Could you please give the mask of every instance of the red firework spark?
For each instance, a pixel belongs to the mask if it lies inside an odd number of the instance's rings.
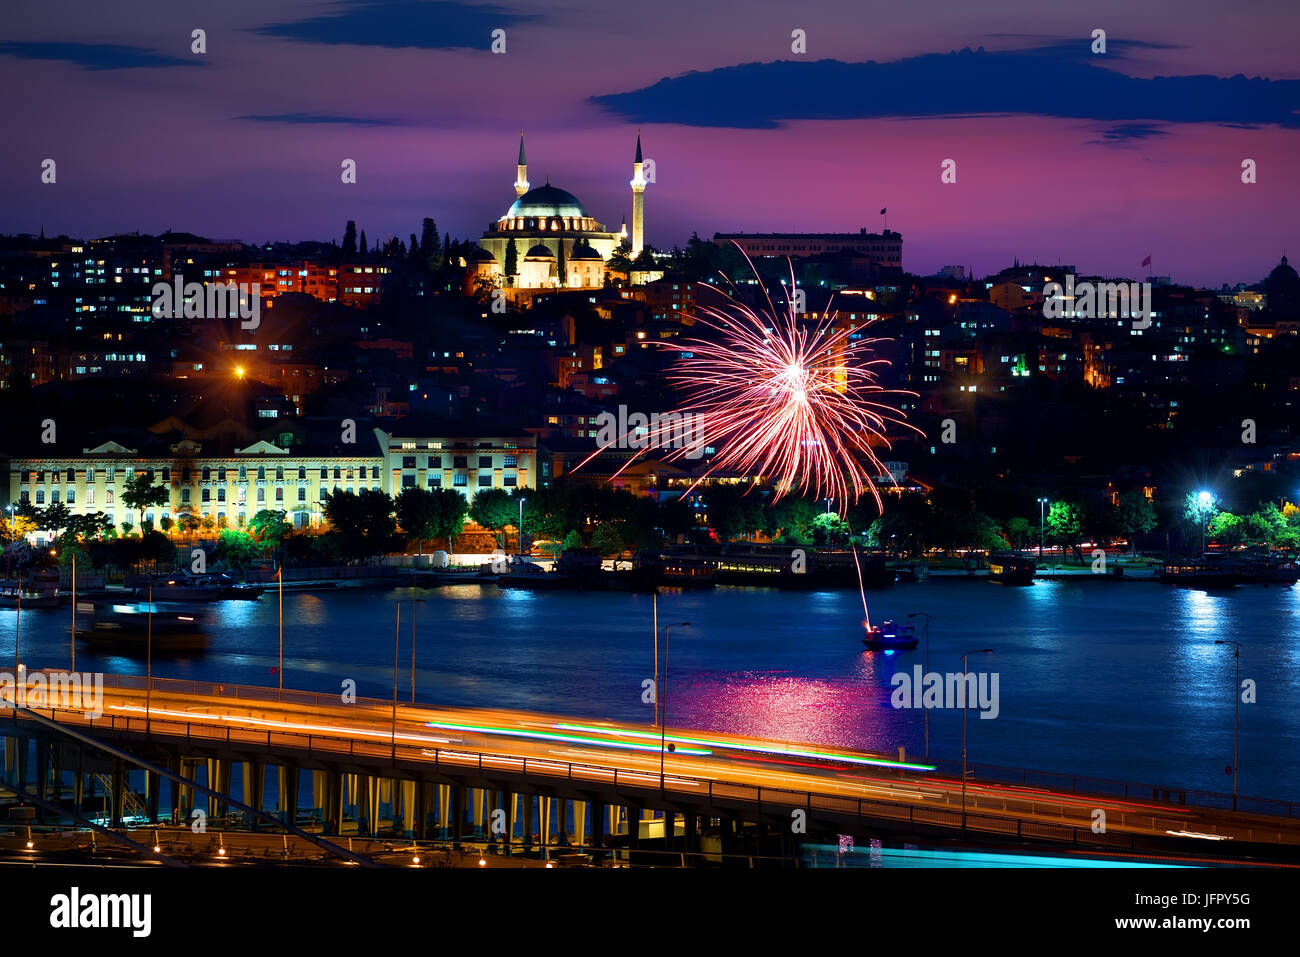
[[[889,474],[873,450],[873,444],[890,448],[884,431],[892,424],[920,433],[904,421],[900,412],[882,399],[914,393],[880,387],[875,370],[889,361],[873,355],[878,338],[855,338],[865,326],[834,328],[835,315],[828,313],[819,321],[801,323],[791,301],[778,310],[768,297],[769,313],[760,313],[728,296],[725,308],[699,307],[697,320],[720,334],[714,339],[681,339],[655,344],[689,353],[670,368],[666,378],[680,388],[685,399],[676,412],[687,417],[685,428],[673,417],[660,417],[640,439],[641,450],[623,468],[649,450],[664,452],[663,460],[700,458],[706,446],[717,449],[708,469],[690,488],[690,492],[715,471],[735,471],[774,480],[774,502],[794,489],[835,500],[842,514],[867,491],[882,506],[875,479]]]

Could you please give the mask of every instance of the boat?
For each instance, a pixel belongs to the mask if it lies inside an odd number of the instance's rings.
[[[1033,558],[1010,553],[996,553],[988,556],[987,563],[990,580],[1003,584],[1016,585],[1032,585],[1036,570],[1036,562]]]
[[[866,634],[862,639],[864,646],[873,651],[887,651],[911,649],[917,646],[918,640],[915,634],[915,626],[911,624],[898,624],[891,620],[886,620],[879,625],[868,628]]]
[[[1293,562],[1275,559],[1270,557],[1260,557],[1248,556],[1234,567],[1242,576],[1242,582],[1246,584],[1278,584],[1286,586],[1294,585],[1300,578],[1300,566]]]
[[[209,616],[207,611],[182,604],[166,602],[77,601],[77,634],[89,643],[112,646],[116,650],[146,652],[151,643],[153,651],[185,650],[204,647],[207,642],[205,631]]]
[[[169,574],[148,578],[134,589],[134,597],[166,602],[209,602],[233,599],[258,599],[263,592],[264,586],[239,583],[229,574],[195,574],[186,570],[179,570]]]
[[[1221,589],[1232,588],[1243,582],[1245,577],[1238,568],[1222,563],[1191,559],[1176,561],[1167,561],[1162,567],[1160,578],[1162,583],[1207,589]]]
[[[506,570],[498,576],[496,583],[499,588],[537,589],[541,590],[577,588],[577,584],[571,580],[568,575],[557,572],[549,572],[534,562],[512,562]]]
[[[0,607],[45,608],[58,608],[63,601],[63,597],[55,587],[32,581],[10,579],[0,581]]]

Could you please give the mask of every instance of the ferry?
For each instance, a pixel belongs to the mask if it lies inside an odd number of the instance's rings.
[[[1160,578],[1162,583],[1206,589],[1220,589],[1233,588],[1244,581],[1245,577],[1240,570],[1227,564],[1202,560],[1188,559],[1177,561],[1168,561],[1162,567]]]
[[[1036,570],[1036,562],[1033,558],[1009,553],[989,554],[987,561],[990,579],[995,582],[1012,585],[1032,585]]]
[[[911,624],[898,624],[891,620],[885,620],[879,625],[869,628],[861,642],[871,651],[882,651],[905,650],[917,647],[918,639],[915,634],[915,626]]]
[[[77,634],[89,643],[107,645],[124,652],[136,651],[144,653],[151,642],[154,651],[185,650],[204,647],[207,642],[205,631],[208,620],[208,612],[187,605],[164,602],[77,601]]]
[[[0,607],[45,608],[58,608],[63,599],[56,588],[39,582],[9,579],[0,581]]]

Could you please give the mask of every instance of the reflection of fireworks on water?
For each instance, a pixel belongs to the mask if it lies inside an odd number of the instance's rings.
[[[667,378],[685,393],[679,412],[696,416],[683,442],[680,426],[662,418],[645,433],[643,451],[665,451],[664,460],[698,459],[708,447],[716,450],[709,467],[688,492],[716,471],[766,477],[774,482],[773,501],[795,489],[835,501],[841,514],[866,491],[881,505],[875,478],[889,475],[872,446],[890,447],[884,433],[891,424],[917,431],[883,398],[914,393],[885,389],[877,383],[876,368],[889,362],[875,357],[873,347],[880,339],[860,337],[863,326],[834,328],[835,314],[826,313],[820,321],[800,323],[792,301],[779,310],[768,298],[769,313],[760,313],[728,296],[728,305],[721,309],[698,307],[698,321],[720,333],[716,340],[678,339],[655,344],[688,354],[670,368]]]

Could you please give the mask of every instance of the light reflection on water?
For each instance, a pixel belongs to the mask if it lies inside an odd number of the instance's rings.
[[[1213,644],[1219,638],[1242,641],[1241,675],[1258,683],[1258,702],[1241,708],[1241,791],[1300,799],[1300,588],[1252,587],[1214,594],[1149,584],[1106,582],[1041,582],[1029,587],[1000,587],[981,580],[937,580],[869,593],[872,622],[922,611],[930,613],[930,668],[938,672],[958,672],[963,651],[991,646],[996,653],[971,657],[971,670],[999,672],[1001,699],[999,719],[969,721],[972,760],[1229,791],[1234,690],[1232,646]],[[862,609],[857,593],[728,589],[663,594],[659,601],[659,622],[691,621],[671,634],[668,695],[669,723],[775,737],[920,755],[924,750],[923,712],[890,708],[891,676],[924,661],[925,647],[889,656],[865,653],[860,645]],[[534,592],[465,585],[417,591],[425,601],[416,611],[417,692],[420,700],[456,706],[497,706],[650,723],[650,708],[641,701],[642,683],[653,675],[650,598],[616,593]],[[284,594],[285,686],[334,693],[350,677],[364,696],[388,697],[392,690],[395,599],[412,597],[412,588]],[[277,594],[271,590],[258,602],[226,602],[214,607],[210,648],[198,656],[155,659],[155,675],[274,686],[277,660]],[[31,667],[67,667],[69,611],[27,610],[22,615],[22,659]],[[933,711],[931,715],[931,753],[952,758],[960,756],[960,711]],[[143,674],[145,663],[81,648],[77,668]],[[404,604],[401,619],[398,692],[408,694],[412,606]],[[13,669],[14,610],[0,611],[0,671]]]

